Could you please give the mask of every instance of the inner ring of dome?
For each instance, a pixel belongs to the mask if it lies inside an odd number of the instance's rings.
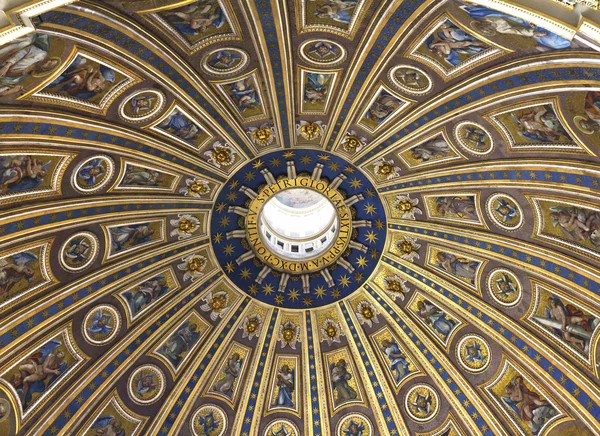
[[[308,259],[317,256],[328,249],[336,239],[339,228],[339,219],[335,207],[328,198],[319,192],[311,189],[296,187],[281,191],[267,201],[260,212],[259,217],[259,229],[264,242],[275,252],[284,258],[293,259]]]

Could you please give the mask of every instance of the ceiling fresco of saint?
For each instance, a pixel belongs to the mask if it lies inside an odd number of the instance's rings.
[[[0,435],[142,436],[146,435],[341,436],[600,435],[599,333],[600,316],[600,26],[587,19],[577,28],[522,3],[496,0],[83,0],[58,5],[30,18],[33,28],[0,45]],[[338,219],[333,244],[308,262],[279,256],[258,223],[262,205],[278,192],[302,187],[330,199]],[[597,1],[539,1],[534,4],[571,11],[598,9]]]

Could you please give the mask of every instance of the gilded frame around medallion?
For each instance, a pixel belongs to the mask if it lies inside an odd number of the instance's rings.
[[[485,119],[501,133],[506,145],[506,151],[510,153],[519,152],[527,152],[544,150],[561,153],[581,154],[585,153],[594,155],[592,151],[580,140],[567,121],[562,111],[557,97],[545,97],[525,100],[514,104],[506,105],[483,114],[483,118]],[[561,125],[569,135],[571,141],[565,141],[558,143],[533,142],[518,144],[515,138],[506,125],[497,118],[500,116],[512,112],[545,105],[549,105],[557,116]]]
[[[74,109],[79,109],[91,113],[106,116],[111,104],[128,89],[133,86],[142,82],[142,78],[131,70],[118,64],[113,60],[77,45],[75,45],[67,58],[61,66],[38,85],[17,99],[19,100],[30,101],[56,105]],[[70,67],[78,56],[97,62],[98,64],[107,66],[125,77],[126,78],[117,84],[104,95],[98,104],[88,103],[81,99],[44,91],[44,89]]]

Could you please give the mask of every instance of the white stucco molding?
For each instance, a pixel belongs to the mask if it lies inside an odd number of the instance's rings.
[[[76,0],[0,0],[0,46],[8,42],[36,30],[30,18],[48,11],[73,2]]]

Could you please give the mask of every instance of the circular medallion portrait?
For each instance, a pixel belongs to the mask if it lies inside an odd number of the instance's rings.
[[[156,365],[145,365],[136,369],[130,376],[128,380],[128,392],[131,399],[136,403],[142,405],[147,405],[156,402],[162,395],[165,389],[165,378],[163,373]]]
[[[372,425],[369,419],[364,414],[352,413],[341,418],[336,428],[336,436],[373,436],[373,432]]]
[[[135,92],[122,102],[119,108],[119,115],[124,120],[133,123],[139,123],[150,119],[157,115],[164,108],[166,101],[165,95],[161,91],[150,89],[137,91]]]
[[[346,50],[339,44],[329,40],[317,39],[304,42],[299,49],[300,56],[305,60],[311,63],[321,65],[326,65],[330,66],[342,63],[346,58]]]
[[[233,48],[224,48],[210,51],[202,60],[202,67],[209,73],[219,76],[233,74],[238,72],[245,68],[249,60],[247,53],[239,49]]]
[[[505,307],[515,306],[521,300],[522,294],[522,286],[516,275],[512,272],[506,269],[498,268],[490,272],[487,281],[487,289],[494,301]]]
[[[487,343],[483,338],[477,335],[466,335],[461,338],[457,345],[456,350],[457,359],[462,367],[469,372],[474,373],[478,373],[483,371],[488,367],[491,360],[491,352]]]
[[[103,188],[110,180],[114,172],[114,164],[112,159],[107,156],[99,155],[98,156],[94,156],[86,160],[77,167],[72,176],[72,186],[78,191],[84,193],[93,193]]]
[[[493,140],[489,132],[480,125],[472,122],[465,121],[457,124],[454,129],[454,135],[459,145],[469,153],[474,155],[481,156],[486,155],[492,152],[494,145]]]
[[[405,407],[408,414],[412,419],[418,422],[426,422],[432,420],[437,414],[439,410],[439,398],[437,393],[431,386],[424,384],[418,384],[411,388],[406,395],[405,400]]]
[[[63,244],[60,250],[60,265],[66,270],[72,272],[78,272],[83,270],[90,266],[96,259],[99,252],[99,240],[92,232],[79,232],[69,237]]]
[[[215,436],[220,436],[224,435],[227,428],[227,418],[225,412],[218,406],[211,404],[201,406],[194,414],[190,423],[190,428],[194,436],[202,436],[206,435]]]
[[[422,95],[428,93],[432,88],[433,84],[427,73],[420,69],[412,66],[404,65],[398,65],[389,70],[388,77],[394,86],[403,91],[409,94],[418,95]]]
[[[6,399],[0,399],[0,423],[6,420],[10,415],[11,411],[11,407],[9,403]]]
[[[103,345],[108,343],[115,338],[119,331],[121,324],[121,318],[119,312],[114,306],[108,305],[101,305],[95,307],[87,313],[84,319],[82,327],[83,335],[87,342],[93,345]]]
[[[300,432],[297,426],[291,421],[283,419],[279,419],[272,422],[267,426],[262,436],[300,436]]]
[[[509,231],[513,231],[518,229],[523,225],[524,219],[522,209],[514,198],[506,194],[496,193],[489,197],[486,203],[486,210],[488,215],[494,224],[502,229]]]

